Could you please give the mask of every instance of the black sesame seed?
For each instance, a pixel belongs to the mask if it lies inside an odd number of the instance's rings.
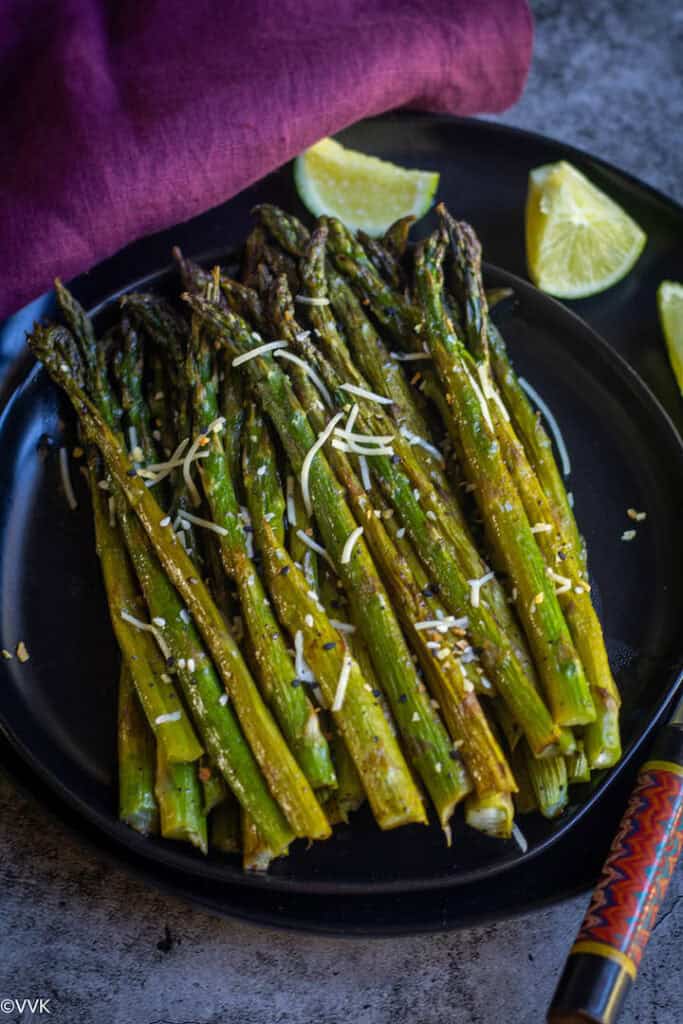
[[[381,695],[381,690],[377,689],[372,689],[372,694],[375,698],[379,698]]]
[[[452,750],[450,751],[449,752],[449,756],[451,760],[456,761],[460,758],[459,757],[457,750]]]
[[[407,701],[407,696],[406,694],[401,694],[398,699],[400,703],[406,703]]]
[[[336,647],[336,643],[331,641],[324,644],[323,647],[324,650],[331,650],[335,648]]]
[[[290,570],[290,566],[288,565],[284,565],[281,569],[279,574],[284,576],[288,574]]]
[[[135,468],[132,468],[126,472],[129,477],[136,477],[137,475],[137,471]]]
[[[166,663],[167,667],[172,668],[175,666],[175,658],[173,657],[169,657],[166,659]]]
[[[400,464],[401,460],[400,456],[396,454],[395,454],[391,456],[391,462],[395,465],[396,465]]]
[[[294,687],[298,687],[301,685],[301,681],[297,678],[296,678],[292,680],[292,686]]]
[[[422,591],[422,595],[426,598],[432,598],[435,594],[434,590],[430,586],[426,586]]]

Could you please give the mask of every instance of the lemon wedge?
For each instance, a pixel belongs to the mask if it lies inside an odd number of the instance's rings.
[[[435,172],[407,169],[386,161],[346,148],[331,138],[325,138],[307,150],[296,159],[294,169],[296,187],[302,202],[315,216],[326,215],[338,217],[352,230],[363,229],[368,235],[379,236],[397,219],[410,215],[420,218],[429,208],[439,183],[439,174]]]
[[[683,395],[683,283],[668,281],[663,281],[660,285],[657,292],[657,302],[660,320],[665,339],[672,368],[680,389]]]
[[[641,253],[647,240],[641,228],[623,209],[567,161],[537,167],[530,172],[526,209],[526,241],[528,269],[532,281],[541,289],[557,297],[573,299],[586,297],[603,291],[618,282],[631,270]]]

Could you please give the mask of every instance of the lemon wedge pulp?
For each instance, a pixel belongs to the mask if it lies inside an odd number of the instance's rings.
[[[646,235],[639,226],[623,209],[567,161],[537,167],[530,172],[526,209],[526,240],[528,268],[531,279],[540,289],[560,298],[581,298],[601,292],[619,281],[631,270],[641,253],[646,242]]]
[[[439,174],[435,172],[407,169],[386,161],[346,148],[331,138],[325,138],[304,152],[296,159],[294,171],[297,190],[303,203],[316,216],[325,215],[338,217],[352,230],[362,229],[371,236],[379,236],[397,219],[411,215],[419,219],[429,208],[439,183]]]
[[[657,292],[657,302],[660,320],[665,339],[672,368],[677,380],[680,389],[683,395],[683,283],[668,281],[663,281],[660,285]]]

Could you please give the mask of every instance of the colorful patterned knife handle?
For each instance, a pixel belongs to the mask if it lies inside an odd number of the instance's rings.
[[[667,724],[659,734],[649,759],[643,766],[575,943],[572,948],[547,1017],[550,1024],[614,1024],[625,998],[634,981],[648,940],[683,844],[683,728]]]

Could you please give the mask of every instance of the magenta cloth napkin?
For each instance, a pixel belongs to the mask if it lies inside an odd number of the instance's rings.
[[[461,114],[500,111],[515,101],[523,88],[530,60],[533,30],[528,4],[521,0],[216,0],[4,0],[0,5],[0,77],[3,112],[0,148],[0,318],[48,288],[56,274],[68,279],[141,236],[167,227],[217,205],[318,140],[361,118],[401,106]]]

